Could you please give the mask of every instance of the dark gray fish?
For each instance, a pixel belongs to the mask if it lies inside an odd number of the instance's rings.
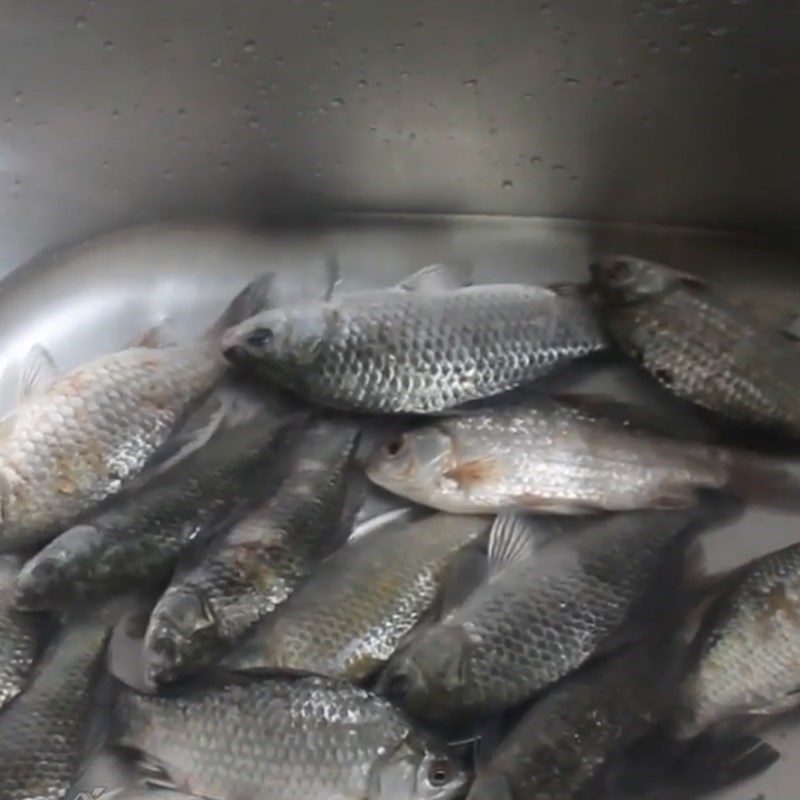
[[[332,407],[373,412],[436,412],[507,391],[547,373],[556,366],[604,348],[606,343],[591,308],[576,294],[539,286],[503,284],[462,287],[442,265],[425,269],[394,289],[351,294],[333,301],[282,308],[259,314],[228,331],[223,340],[224,354],[235,363],[254,370],[310,400]]]
[[[0,796],[5,800],[59,800],[67,793],[85,754],[98,681],[101,673],[105,647],[118,606],[101,608],[68,622],[48,648],[29,687],[0,716]]]
[[[537,548],[531,533],[539,523],[534,519],[505,514],[497,518],[490,540],[490,577],[466,602],[434,625],[426,629],[388,663],[382,684],[416,714],[439,718],[459,714],[489,713],[518,704],[572,671],[603,648],[646,607],[651,615],[673,595],[669,590],[681,583],[678,579],[693,560],[686,551],[698,523],[715,513],[710,508],[698,508],[684,511],[634,512],[607,516]]]
[[[341,545],[350,533],[360,494],[354,487],[353,460],[359,433],[358,425],[345,421],[320,421],[298,437],[286,463],[286,476],[275,494],[212,544],[197,563],[180,570],[152,613],[145,640],[148,681],[161,684],[195,672],[214,661],[288,597],[299,582],[308,575],[317,562]]]
[[[219,338],[223,329],[269,306],[273,276],[266,274],[249,285],[235,298],[215,326],[198,342],[188,345],[161,347],[135,347],[104,355],[59,376],[49,355],[40,346],[33,349],[22,378],[23,401],[0,425],[0,549],[20,548],[43,542],[98,507],[107,498],[128,486],[196,405],[214,389],[227,371],[225,361],[219,356]]]
[[[674,666],[663,660],[664,652],[646,647],[620,652],[566,679],[533,706],[506,736],[483,767],[479,768],[467,800],[530,800],[535,797],[550,800],[575,800],[589,787],[596,783],[617,756],[653,728],[666,713],[674,696],[676,673]]]
[[[800,436],[800,375],[797,345],[749,316],[745,310],[725,300],[712,286],[693,276],[645,260],[623,256],[610,256],[590,265],[593,281],[598,290],[608,331],[614,342],[665,387],[677,395],[730,420],[779,430],[793,436]]]
[[[0,556],[0,710],[21,692],[28,682],[36,655],[41,633],[41,620],[17,611],[14,606],[15,584],[21,565],[20,559],[12,555]]]
[[[189,689],[170,695],[152,696],[123,690],[116,709],[113,742],[139,751],[148,760],[160,766],[177,789],[217,800],[246,797],[250,800],[443,800],[460,795],[466,788],[467,773],[440,748],[418,733],[403,715],[383,699],[352,685],[315,677],[294,680],[279,678],[224,683],[218,686]]]
[[[681,690],[679,733],[685,737],[696,735],[710,726],[737,717],[765,718],[800,706],[800,545],[793,545],[753,561],[732,573],[725,588],[711,605],[696,639]]]
[[[233,669],[270,668],[321,674],[351,680],[360,680],[369,676],[385,662],[428,611],[442,591],[447,568],[459,552],[482,537],[489,528],[490,517],[435,514],[421,520],[377,530],[349,544],[323,562],[308,579],[275,614],[264,620],[245,643],[225,661]]]
[[[24,566],[17,580],[16,593],[18,607],[30,610],[56,608],[63,603],[123,591],[142,582],[152,583],[168,578],[180,553],[193,542],[209,536],[219,526],[244,514],[269,494],[276,481],[276,451],[283,439],[285,421],[260,417],[234,430],[222,431],[206,445],[151,479],[140,490],[129,492],[110,508],[83,524],[68,530],[48,545]]]

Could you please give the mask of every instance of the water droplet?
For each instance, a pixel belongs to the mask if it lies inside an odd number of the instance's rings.
[[[362,89],[367,87],[368,85],[367,81],[362,79],[358,81],[357,86]]]
[[[496,137],[498,133],[498,132],[497,128],[493,127],[489,129],[489,136],[492,137]]]
[[[23,105],[24,98],[22,90],[17,90],[14,94],[13,99],[14,103],[18,105]]]
[[[405,80],[409,79],[410,75],[409,71],[402,71],[400,74],[401,79]]]
[[[342,107],[346,105],[345,100],[340,97],[335,97],[330,102],[331,107]]]
[[[512,180],[508,179],[504,179],[501,184],[502,188],[506,190],[509,190],[513,188],[514,184]]]
[[[103,169],[108,169],[109,167],[110,166],[108,161],[106,160],[107,161],[103,161],[101,165]]]
[[[555,172],[562,172],[566,170],[566,166],[565,165],[560,163],[557,163],[552,166],[552,170]]]
[[[527,101],[531,101],[535,98],[534,97],[533,93],[527,91],[524,95],[524,99]]]
[[[462,85],[467,88],[474,88],[479,84],[478,80],[474,78],[470,78],[463,81]]]
[[[113,50],[114,48],[114,42],[111,40],[105,40],[103,44],[104,49],[109,50]]]
[[[742,77],[742,71],[739,69],[732,69],[730,72],[730,77],[733,79],[738,79]]]
[[[679,49],[684,52],[688,52],[692,50],[692,47],[690,42],[686,40],[679,41]]]
[[[580,80],[576,78],[572,77],[567,77],[569,78],[565,78],[564,82],[567,86],[571,87],[575,87],[580,85]]]
[[[21,178],[15,178],[14,181],[14,185],[16,186],[20,186],[22,185],[22,181]]]
[[[177,114],[181,116],[188,114],[186,109],[181,107],[177,109]]]
[[[731,4],[734,5],[742,5],[746,4],[749,0],[731,0]]]
[[[172,42],[172,38],[168,36],[162,39],[162,44],[166,46],[171,44]]]
[[[77,29],[81,30],[85,28],[87,23],[87,19],[83,16],[77,16],[74,20],[74,24]]]
[[[251,128],[258,128],[260,123],[259,119],[256,117],[251,117],[248,121],[247,125]]]
[[[712,37],[715,38],[721,38],[725,36],[729,33],[729,28],[725,26],[720,26],[709,30],[708,34]]]
[[[552,10],[551,6],[549,2],[543,2],[540,6],[540,12],[543,14],[549,14]]]
[[[247,53],[254,53],[256,50],[256,41],[253,39],[249,39],[244,43],[243,51]]]
[[[612,82],[612,88],[616,90],[622,90],[627,88],[627,83],[623,80],[616,80]]]
[[[224,160],[219,163],[220,170],[224,171],[228,169],[230,165],[230,161]]]
[[[405,43],[403,42],[398,42],[392,48],[394,52],[401,52],[405,47]]]
[[[221,67],[222,65],[222,59],[218,57],[217,57],[213,59],[212,58],[211,64],[213,68],[217,69]]]
[[[531,156],[529,159],[529,163],[532,165],[536,165],[541,164],[543,160],[542,157],[538,156]]]
[[[111,117],[115,119],[119,118],[120,116],[120,111],[116,109],[113,109],[111,113]],[[163,108],[161,111],[163,112]]]
[[[660,53],[660,47],[657,42],[653,41],[648,44],[648,51],[652,54],[656,54]]]
[[[166,180],[171,180],[175,177],[173,172],[168,170],[163,173],[163,178]]]

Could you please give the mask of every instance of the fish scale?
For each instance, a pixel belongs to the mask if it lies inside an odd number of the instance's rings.
[[[388,663],[385,680],[388,687],[397,686],[405,704],[416,713],[428,716],[458,713],[488,713],[516,705],[580,666],[612,636],[642,604],[665,590],[665,581],[676,581],[686,557],[687,532],[705,512],[692,510],[684,512],[634,512],[610,516],[570,535],[557,538],[532,554],[495,566],[493,575],[461,606],[417,636]]]
[[[311,672],[358,681],[368,676],[387,660],[432,604],[440,591],[445,570],[457,552],[482,537],[489,525],[489,517],[455,517],[437,514],[417,522],[377,531],[350,544],[323,562],[307,582],[270,618],[265,619],[247,642],[225,662],[228,666],[247,669],[277,668]]]
[[[612,340],[666,388],[680,397],[731,420],[784,431],[794,435],[800,434],[800,373],[797,369],[798,348],[776,332],[749,317],[745,310],[726,300],[713,286],[673,269],[642,260],[623,257],[608,257],[591,266],[594,284],[598,287],[603,318]]]
[[[161,682],[196,671],[217,659],[263,618],[287,599],[298,583],[308,575],[316,563],[338,547],[349,534],[357,504],[352,501],[359,493],[352,488],[352,458],[358,441],[359,427],[344,421],[320,421],[297,437],[287,457],[286,476],[276,493],[212,544],[199,561],[181,568],[153,612],[145,641],[151,679]],[[168,640],[168,654],[161,651]]]
[[[467,776],[416,734],[405,717],[386,701],[357,687],[316,677],[293,680],[277,678],[240,683],[228,683],[169,696],[150,696],[123,689],[115,712],[115,742],[137,749],[164,765],[170,777],[183,791],[219,800],[242,796],[255,800],[446,800],[463,790]],[[433,756],[448,769],[448,786],[425,789],[419,772]]]
[[[567,297],[541,286],[487,285],[437,292],[389,291],[351,295],[340,302],[260,314],[228,332],[224,341],[232,354],[304,396],[332,407],[378,412],[435,412],[506,391],[543,375],[557,365],[604,348],[605,340],[590,309],[577,297]],[[271,345],[261,349],[248,345],[250,335],[269,329]]]
[[[716,722],[737,715],[775,713],[795,707],[798,703],[796,693],[800,687],[800,545],[793,545],[754,561],[734,573],[731,583],[713,603],[696,640],[681,692],[683,706],[679,721],[683,735],[689,736]]]

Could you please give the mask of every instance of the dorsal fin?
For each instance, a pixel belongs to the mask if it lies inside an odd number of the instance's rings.
[[[409,292],[433,293],[457,289],[472,285],[473,281],[473,266],[470,262],[462,261],[448,261],[450,262],[437,263],[427,266],[409,276],[397,285],[396,289]]]
[[[498,515],[490,531],[488,548],[489,568],[489,574],[490,578],[510,564],[534,560],[543,533],[530,515],[511,512]]]
[[[18,384],[18,400],[21,402],[43,393],[59,375],[59,370],[50,352],[42,345],[38,343],[33,345],[21,363]]]

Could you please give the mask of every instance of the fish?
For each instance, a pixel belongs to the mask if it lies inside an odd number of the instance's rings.
[[[0,714],[0,796],[5,800],[59,800],[64,797],[75,779],[89,745],[91,721],[102,671],[105,648],[119,609],[115,602],[71,616],[47,649],[28,688]]]
[[[610,256],[598,260],[589,267],[607,332],[614,343],[668,391],[724,419],[797,437],[800,433],[800,372],[797,368],[797,345],[780,332],[748,314],[745,308],[727,299],[711,284],[695,276],[647,260],[626,256]]]
[[[191,545],[204,542],[226,524],[234,522],[265,498],[279,478],[280,466],[276,454],[291,431],[304,417],[301,410],[292,420],[259,416],[242,426],[221,432],[206,445],[150,479],[137,491],[130,491],[107,510],[62,533],[24,565],[15,584],[15,602],[18,608],[29,611],[53,609],[68,604],[119,593],[137,585],[158,583],[169,578],[179,555]]]
[[[422,520],[376,530],[339,550],[317,567],[313,574],[272,616],[265,619],[246,642],[224,662],[229,669],[273,669],[316,673],[336,678],[360,681],[372,675],[384,664],[440,597],[448,568],[456,555],[468,546],[479,541],[489,528],[490,518],[433,514]]]
[[[420,271],[395,288],[355,293],[333,300],[268,310],[232,327],[221,340],[224,354],[232,363],[255,372],[311,401],[334,408],[374,413],[433,413],[498,394],[531,381],[572,360],[604,349],[607,345],[591,306],[573,292],[541,286],[508,284],[463,286],[444,265]]]
[[[42,620],[19,612],[14,603],[16,578],[22,565],[21,559],[17,556],[8,554],[0,557],[0,711],[21,692],[29,680],[39,648],[43,630]]]
[[[366,473],[372,482],[396,494],[432,508],[453,513],[496,513],[514,508],[540,513],[574,514],[643,509],[685,508],[697,502],[697,489],[723,489],[766,502],[787,502],[784,497],[799,496],[800,482],[775,460],[705,442],[669,438],[639,422],[636,407],[591,396],[555,397],[531,395],[491,409],[478,409],[428,422],[376,446],[367,462]]]
[[[616,757],[655,727],[668,712],[674,694],[677,672],[662,648],[643,646],[623,650],[568,677],[529,709],[493,751],[484,765],[479,768],[466,800],[528,800],[534,798],[569,800],[584,796],[590,786],[597,785],[613,764]],[[601,799],[603,793],[590,795]]]
[[[199,402],[211,392],[228,370],[219,353],[219,338],[223,330],[268,306],[273,275],[263,275],[241,291],[202,339],[192,344],[161,347],[134,347],[102,355],[66,373],[58,374],[51,357],[39,344],[32,349],[21,377],[21,403],[0,422],[0,550],[15,550],[46,542],[130,484]]]
[[[147,695],[123,688],[115,708],[111,742],[138,752],[153,765],[159,765],[166,777],[178,790],[218,800],[239,797],[262,800],[448,800],[465,790],[469,773],[440,746],[422,734],[389,702],[361,688],[319,677],[261,678],[243,681],[230,679],[169,694]]]
[[[662,606],[669,607],[687,577],[698,569],[699,552],[691,545],[700,526],[735,513],[733,504],[710,502],[688,510],[627,512],[582,522],[569,533],[551,538],[542,545],[542,523],[535,518],[513,513],[498,516],[489,535],[489,577],[459,606],[422,631],[392,657],[379,681],[380,688],[414,714],[434,720],[451,717],[488,715],[516,706],[575,670],[591,658],[638,634],[638,628],[650,626]]]
[[[679,737],[688,738],[729,721],[762,720],[800,706],[800,545],[792,545],[752,561],[734,571],[721,581],[723,588],[711,603],[695,638],[680,691],[676,726]]]
[[[315,564],[343,543],[350,533],[362,493],[356,490],[353,460],[359,437],[359,425],[346,421],[320,420],[300,435],[289,454],[286,475],[276,493],[209,546],[196,562],[180,569],[152,613],[145,639],[146,678],[155,686],[195,672],[217,660],[261,620],[283,603],[301,580],[308,576]]]

